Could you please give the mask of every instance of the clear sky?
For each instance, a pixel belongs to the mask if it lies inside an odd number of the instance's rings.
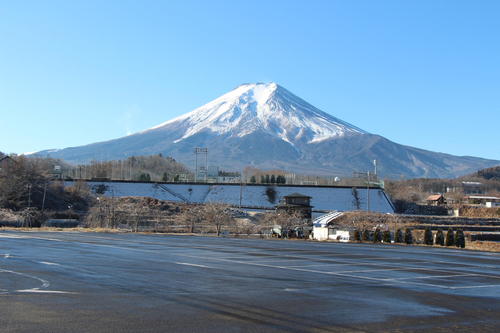
[[[192,110],[245,82],[276,82],[322,110],[372,133],[380,134],[398,143],[440,152],[500,159],[500,0],[424,0],[264,1],[214,0],[182,1],[91,1],[26,1],[0,0],[0,152],[19,153],[81,145],[115,138],[148,128]]]

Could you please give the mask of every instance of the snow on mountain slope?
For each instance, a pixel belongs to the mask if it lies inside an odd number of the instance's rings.
[[[311,173],[348,176],[354,171],[371,170],[374,158],[378,163],[378,171],[381,176],[393,178],[406,177],[454,177],[499,164],[499,161],[470,157],[462,157],[432,152],[398,144],[378,135],[369,133],[330,115],[316,108],[275,83],[244,84],[214,100],[186,114],[144,131],[112,140],[76,147],[38,152],[34,156],[49,156],[73,163],[89,162],[93,160],[103,160],[122,159],[130,156],[158,154],[168,155],[189,166],[195,165],[194,147],[205,147],[209,149],[209,164],[228,170],[240,170],[248,166],[266,169],[283,169],[298,173]]]
[[[350,134],[359,134],[367,132],[332,116],[316,108],[275,83],[257,83],[255,84],[244,84],[214,100],[186,114],[154,127],[149,130],[167,130],[175,126],[176,129],[182,128],[183,134],[173,142],[177,143],[203,131],[209,131],[218,135],[227,135],[231,137],[244,137],[260,129],[293,145],[299,141],[305,143],[313,143]]]

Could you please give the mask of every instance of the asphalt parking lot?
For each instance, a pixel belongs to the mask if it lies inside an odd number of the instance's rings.
[[[24,232],[2,231],[0,235],[0,332],[315,332],[373,332],[380,331],[497,332],[500,325],[500,254],[452,249],[297,241],[130,234],[60,232]]]

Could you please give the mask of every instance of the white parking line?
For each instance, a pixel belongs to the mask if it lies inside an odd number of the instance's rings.
[[[448,287],[450,289],[461,289],[478,288],[483,288],[496,287],[500,287],[500,284],[496,284],[498,285],[484,285],[466,286]]]
[[[15,290],[15,292],[20,293],[37,293],[58,294],[76,294],[73,292],[53,290],[46,290],[51,285],[48,281],[37,276],[25,273],[9,270],[4,269],[0,269],[0,273],[8,273],[29,278],[39,281],[42,285],[39,287],[35,287],[35,288]],[[12,293],[5,289],[0,289],[0,293],[4,295],[8,295]]]
[[[338,273],[360,273],[369,272],[388,271],[395,271],[414,270],[419,270],[430,271],[433,269],[430,269],[422,267],[416,267],[414,268],[395,268],[377,269],[359,270],[341,271],[335,272]]]
[[[33,239],[46,240],[53,241],[62,242],[64,241],[59,239],[53,238],[39,237],[24,235],[10,234],[0,233],[0,238],[20,239]]]
[[[211,267],[204,265],[190,263],[182,262],[175,262],[176,264],[183,265],[198,267],[205,268],[211,268]]]
[[[51,265],[60,266],[60,264],[56,263],[48,262],[44,261],[40,261],[39,263],[47,265]]]
[[[475,276],[477,275],[472,273],[470,274],[460,274],[448,275],[422,276],[409,277],[399,278],[392,278],[389,280],[395,280],[400,281],[404,280],[423,279],[430,279],[437,278],[435,279],[442,278],[460,277],[467,276]]]
[[[34,289],[17,290],[14,292],[23,293],[39,293],[56,294],[79,294],[75,292],[62,291],[54,290],[42,290],[34,288]]]
[[[315,264],[295,265],[291,265],[286,267],[297,268],[312,267],[323,266],[327,267],[332,266],[346,266],[353,265],[351,266],[361,265],[358,263],[322,263],[324,264],[317,263],[319,264]],[[369,263],[371,264],[363,264],[360,266],[368,265],[372,266],[370,265],[380,266],[380,264],[373,264]]]
[[[335,271],[335,273],[351,273],[377,271],[403,271],[405,270],[410,271],[417,270],[433,272],[444,272],[452,274],[456,273],[463,274],[486,277],[489,278],[500,279],[499,275],[493,275],[481,273],[469,273],[466,271],[461,271],[459,267],[449,267],[448,269],[425,267],[400,265],[396,265],[392,264],[393,268],[370,269],[364,270]],[[343,264],[335,264],[331,263],[319,264],[304,265],[296,266],[286,266],[291,268],[300,267],[319,267],[323,266],[326,268],[333,266],[351,265],[354,266],[383,266],[378,263],[352,262]]]
[[[48,281],[33,275],[28,274],[14,271],[2,269],[0,269],[0,272],[15,274],[15,275],[22,276],[37,280],[42,283],[42,284],[40,288],[46,288],[50,286],[50,284]],[[38,288],[32,288],[35,289],[40,289]]]
[[[393,285],[397,283],[411,284],[427,286],[438,288],[451,289],[457,289],[457,287],[451,287],[443,285],[438,284],[424,283],[420,282],[416,282],[409,280],[401,280],[394,278],[380,278],[356,275],[337,272],[332,272],[315,270],[303,268],[284,266],[275,265],[245,261],[218,258],[210,257],[205,257],[195,256],[183,254],[178,254],[181,256],[190,257],[200,259],[210,260],[217,261],[230,262],[239,264],[257,266],[278,269],[290,270],[297,271],[306,272],[352,278],[357,279],[367,280],[381,282],[385,284],[393,281]],[[421,270],[432,271],[440,271],[449,272],[445,270],[427,269],[423,269]],[[482,287],[495,287],[499,285],[479,285]],[[470,286],[470,288],[474,288],[474,286]],[[448,275],[444,277],[450,277]]]

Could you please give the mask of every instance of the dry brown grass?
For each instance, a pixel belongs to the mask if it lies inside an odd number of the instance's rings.
[[[460,207],[460,216],[466,217],[477,218],[500,218],[500,208],[489,208],[483,207],[467,206],[464,206]]]
[[[352,211],[350,212],[346,212],[342,217],[335,221],[336,225],[347,227],[352,227],[361,231],[366,229],[371,230],[377,227],[379,227],[384,230],[390,230],[394,231],[401,228],[402,229],[414,226],[418,224],[416,221],[410,221],[407,219],[403,219],[397,215],[360,211]]]
[[[466,245],[466,249],[471,250],[483,251],[494,252],[500,252],[500,242],[488,241],[475,241],[471,242],[467,242]]]

